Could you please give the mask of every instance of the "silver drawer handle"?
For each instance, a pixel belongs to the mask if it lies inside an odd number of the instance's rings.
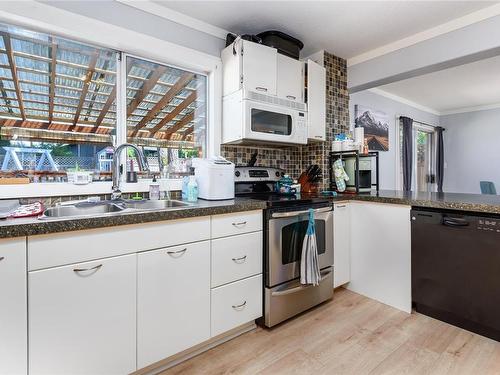
[[[4,260],[4,259],[3,255],[1,258],[0,256],[0,261]]]
[[[176,251],[167,251],[167,254],[172,256],[176,256],[177,255],[178,257],[183,255],[187,250],[187,248],[184,248],[184,249]]]
[[[285,96],[289,99],[294,100],[296,99],[296,96],[290,95]]]
[[[99,264],[99,265],[89,268],[76,268],[72,270],[77,273],[83,272],[96,271],[100,269],[103,265],[104,264]]]
[[[262,91],[266,92],[268,91],[267,88],[263,87],[256,87],[257,92],[258,91]]]
[[[245,226],[247,223],[247,221],[243,221],[243,222],[232,223],[232,225],[236,227]]]
[[[242,310],[246,305],[247,301],[244,301],[242,304],[238,305],[232,305],[232,308],[236,310]]]
[[[232,258],[232,259],[235,263],[240,264],[244,263],[246,260],[247,256],[246,255],[238,258]]]
[[[345,205],[336,205],[335,208],[344,208],[347,206]]]

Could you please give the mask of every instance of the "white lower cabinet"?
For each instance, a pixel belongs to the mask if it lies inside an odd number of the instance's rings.
[[[15,375],[27,373],[27,317],[26,272],[27,267],[26,260],[26,237],[16,239],[8,239],[0,241],[0,356],[0,374],[10,374]]]
[[[136,254],[30,272],[28,280],[29,286],[29,364],[30,374],[101,374],[106,375],[131,373],[136,370]]]
[[[210,241],[200,242],[146,252],[138,254],[138,316],[137,325],[138,339],[137,356],[138,368],[144,367],[189,348],[210,338]]]
[[[262,316],[262,294],[263,284],[262,275],[257,275],[252,277],[212,289],[211,302],[212,327],[211,331],[213,337],[258,318]]]
[[[336,202],[334,205],[334,222],[333,226],[334,236],[334,288],[338,287],[347,283],[350,281],[350,240],[351,236],[350,213],[349,203],[345,202]]]
[[[184,351],[262,316],[262,210],[253,211],[145,225],[43,236],[0,242],[0,298],[11,302],[6,306],[0,303],[0,374],[25,374],[29,367],[29,375],[101,375],[128,374]],[[27,256],[36,259],[27,265]]]
[[[351,280],[348,289],[409,313],[411,312],[411,245],[410,206],[367,202],[350,202],[350,211],[352,228],[351,247]]]

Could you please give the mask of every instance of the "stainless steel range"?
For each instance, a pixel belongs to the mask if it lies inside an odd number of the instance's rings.
[[[264,213],[264,311],[261,323],[269,328],[316,305],[333,297],[333,209],[330,201],[320,198],[313,198],[297,195],[282,195],[274,191],[276,182],[281,178],[283,172],[279,169],[262,167],[235,167],[235,191],[237,196],[243,196],[253,199],[263,200],[267,202],[267,208]],[[315,213],[315,224],[320,266],[322,278],[320,284],[314,287],[300,284],[300,265],[302,246],[307,229],[309,208],[313,208]]]

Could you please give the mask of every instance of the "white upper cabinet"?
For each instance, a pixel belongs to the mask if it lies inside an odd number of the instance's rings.
[[[300,102],[304,102],[303,98],[304,86],[303,68],[304,64],[303,62],[299,61],[281,54],[277,54],[277,96],[284,99]]]
[[[144,367],[196,345],[210,338],[210,240],[146,252],[138,254],[138,328],[138,343],[137,354],[138,368]]]
[[[0,360],[0,374],[26,374],[27,370],[27,322],[26,269],[26,238],[23,237],[18,239],[8,239],[0,241]]]
[[[241,40],[234,44],[230,45],[223,50],[221,55],[223,63],[223,96],[228,95],[242,88],[251,91],[275,96],[277,92],[277,50],[273,48],[245,40]]]
[[[307,61],[307,98],[308,120],[308,139],[316,141],[326,141],[326,69],[322,66],[309,59]]]
[[[30,375],[41,374],[107,374],[127,374],[136,371],[136,254],[128,255],[37,271],[29,272],[29,365]]]

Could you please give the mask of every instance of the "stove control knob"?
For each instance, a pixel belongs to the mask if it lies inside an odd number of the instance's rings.
[[[240,173],[241,175],[240,171],[235,171],[235,175],[236,177],[240,177]]]
[[[275,172],[276,177],[280,177],[280,172],[278,171]]]

